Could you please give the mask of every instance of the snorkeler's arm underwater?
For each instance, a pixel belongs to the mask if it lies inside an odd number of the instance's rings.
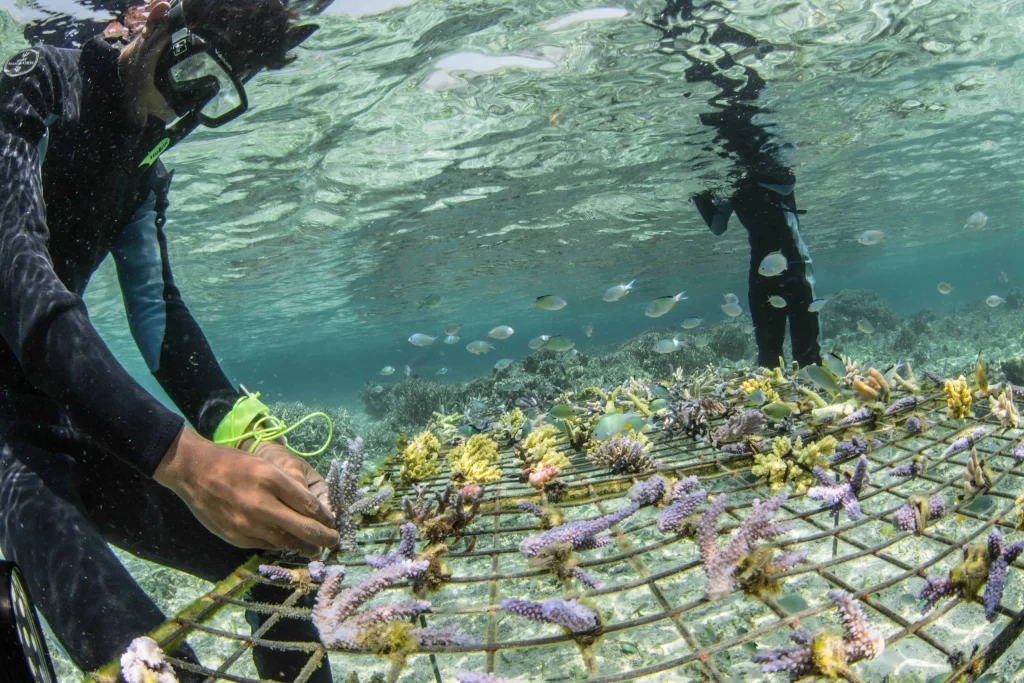
[[[166,257],[166,241],[156,220],[160,170],[155,166],[139,184],[125,191],[151,190],[153,194],[120,233],[106,234],[89,224],[88,210],[56,234],[47,222],[69,206],[71,197],[43,196],[45,149],[60,169],[71,168],[68,155],[96,153],[73,136],[81,134],[84,101],[90,96],[78,70],[78,51],[38,48],[22,52],[23,74],[9,63],[0,79],[0,331],[7,348],[0,348],[0,390],[48,396],[73,425],[117,456],[175,491],[210,531],[237,546],[263,548],[293,547],[309,553],[313,545],[330,545],[336,540],[327,510],[312,493],[279,468],[263,459],[206,441],[138,384],[115,358],[92,325],[81,296],[90,275],[102,259],[103,240],[111,241],[133,331],[150,369],[191,423],[209,436],[236,396],[174,285]],[[93,46],[81,60],[92,59],[116,73],[117,49]],[[120,161],[111,153],[110,165]]]

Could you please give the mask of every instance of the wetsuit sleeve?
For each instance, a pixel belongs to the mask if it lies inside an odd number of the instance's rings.
[[[151,194],[122,232],[112,251],[114,257],[131,332],[151,372],[174,402],[199,433],[209,439],[239,396],[222,371],[202,331],[186,306],[174,282],[169,261],[164,226],[167,183]]]
[[[27,73],[17,76],[0,75],[0,333],[13,351],[29,381],[53,399],[67,413],[78,428],[148,475],[152,474],[182,426],[183,420],[144,390],[116,360],[90,322],[82,298],[67,289],[55,273],[48,249],[49,237],[40,174],[40,146],[46,142],[47,126],[60,125],[77,104],[68,96],[78,76],[73,68],[62,69],[55,54],[43,48],[34,51],[39,62]]]

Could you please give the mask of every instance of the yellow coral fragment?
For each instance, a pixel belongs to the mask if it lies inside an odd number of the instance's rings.
[[[968,414],[972,401],[971,393],[967,386],[966,378],[961,374],[957,380],[946,380],[944,386],[944,392],[946,396],[948,411],[949,416],[953,419],[962,419]]]
[[[452,450],[449,454],[449,464],[452,477],[460,476],[467,481],[480,484],[496,481],[501,478],[501,469],[496,465],[501,461],[497,443],[485,434],[476,434],[469,439]]]
[[[768,377],[762,376],[758,377],[753,377],[749,378],[740,384],[740,390],[749,395],[756,393],[759,390],[763,392],[767,403],[777,402],[781,400],[778,394],[772,386],[772,384]]]
[[[754,464],[751,469],[752,473],[767,483],[772,491],[776,490],[792,482],[795,492],[800,493],[816,483],[812,473],[815,466],[821,466],[828,471],[830,464],[829,454],[833,453],[838,443],[834,437],[828,436],[820,440],[804,446],[799,438],[793,441],[786,437],[776,437],[772,444],[771,450],[754,455]]]
[[[441,445],[436,436],[430,431],[424,431],[411,441],[405,448],[403,456],[403,465],[400,473],[402,481],[407,483],[423,481],[437,476],[441,471],[441,466],[438,461]]]
[[[548,424],[538,428],[530,433],[517,447],[517,451],[528,466],[535,466],[541,464],[551,465],[563,470],[570,466],[570,462],[563,452],[557,451],[556,442],[559,431],[556,426]]]
[[[1005,429],[1017,428],[1019,421],[1019,414],[1014,404],[1012,389],[1008,384],[1005,391],[997,397],[989,394],[990,409],[992,414],[999,419],[1001,426]]]

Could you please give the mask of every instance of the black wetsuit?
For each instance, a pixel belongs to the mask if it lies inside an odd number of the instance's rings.
[[[716,130],[709,151],[734,161],[729,198],[717,201],[709,190],[692,198],[704,220],[717,236],[724,233],[733,212],[747,230],[751,251],[748,301],[758,348],[758,364],[767,367],[778,366],[783,349],[786,321],[788,317],[794,358],[802,365],[820,363],[818,314],[807,310],[815,297],[812,261],[800,234],[794,191],[795,177],[785,159],[786,148],[763,122],[766,111],[757,104],[766,84],[752,67],[741,64],[730,49],[745,53],[763,55],[774,50],[771,44],[728,26],[721,17],[728,16],[728,10],[714,2],[695,8],[692,0],[670,0],[653,25],[663,32],[660,50],[667,55],[680,55],[691,63],[683,74],[688,82],[710,82],[720,91],[708,101],[714,110],[701,116],[701,123]],[[764,257],[779,250],[788,260],[788,269],[776,277],[762,277],[757,271]],[[771,306],[769,299],[777,294],[787,303],[782,309]]]
[[[21,566],[38,607],[73,660],[86,671],[102,666],[125,650],[130,640],[156,627],[166,619],[108,548],[108,542],[139,556],[217,582],[252,554],[225,543],[201,526],[182,501],[150,477],[183,425],[183,419],[146,392],[119,364],[91,324],[82,297],[91,275],[109,254],[113,254],[131,332],[151,372],[191,424],[208,438],[238,397],[181,298],[171,275],[163,226],[170,176],[160,163],[139,165],[163,134],[163,124],[134,127],[124,114],[124,92],[117,70],[118,50],[96,37],[79,50],[37,47],[11,57],[0,75],[0,437],[0,552]],[[262,676],[294,678],[307,655],[256,648],[253,653]],[[263,637],[307,641],[316,637],[309,621],[283,620]],[[271,598],[275,587],[260,587],[256,597]],[[329,671],[322,666],[319,681],[330,680]],[[176,654],[193,660],[186,645]]]

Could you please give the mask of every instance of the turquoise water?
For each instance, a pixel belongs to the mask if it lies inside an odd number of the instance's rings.
[[[716,157],[711,131],[697,121],[715,87],[684,82],[682,57],[658,52],[659,32],[647,25],[664,6],[658,2],[621,3],[613,16],[549,30],[553,22],[602,5],[584,3],[412,2],[382,12],[380,3],[338,1],[317,18],[322,27],[284,71],[263,74],[250,85],[251,112],[223,129],[199,131],[164,158],[176,172],[169,231],[176,279],[232,378],[283,398],[352,400],[382,366],[420,366],[425,377],[444,364],[452,380],[481,374],[500,357],[521,358],[535,333],[580,335],[583,324],[594,323],[593,345],[615,341],[698,314],[718,321],[722,292],[745,293],[748,248],[737,220],[722,239],[709,234],[687,197],[702,188],[726,188],[730,163]],[[727,15],[727,23],[776,46],[766,57],[742,56],[768,83],[761,103],[791,150],[803,235],[813,255],[822,296],[853,287],[875,289],[900,314],[976,305],[1020,282],[1018,189],[1021,179],[1019,28],[1024,10],[1016,3],[899,2],[756,2],[709,6],[701,16]],[[87,298],[95,323],[130,368],[142,370],[127,332],[111,268],[98,273]],[[499,323],[512,325],[517,334],[486,357],[470,356],[463,346]],[[417,349],[404,341],[415,332],[437,334],[446,323],[463,321],[462,344]],[[648,300],[682,290],[691,297],[666,317],[652,321],[641,314]],[[616,305],[600,301],[605,287],[637,278],[636,290]],[[565,296],[570,305],[558,313],[532,309],[533,298],[549,292]],[[12,10],[24,22],[61,7],[26,2]],[[853,240],[864,229],[882,229],[888,237],[877,247],[862,247]],[[977,209],[990,216],[984,231],[966,233],[961,225]],[[417,312],[417,303],[434,292],[445,298],[441,308]],[[490,74],[482,56],[519,60]],[[939,279],[953,280],[954,294],[942,298],[934,289]],[[19,40],[17,27],[8,27],[3,45],[13,51]]]

